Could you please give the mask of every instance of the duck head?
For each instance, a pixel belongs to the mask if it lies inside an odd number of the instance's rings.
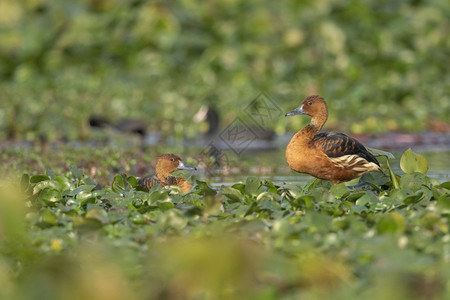
[[[304,99],[300,106],[293,110],[285,114],[285,116],[303,115],[307,115],[312,117],[311,124],[316,125],[320,127],[324,124],[327,119],[328,115],[327,107],[324,99],[317,95],[312,95],[314,96],[309,96]]]
[[[301,115],[305,114],[313,117],[327,111],[327,107],[324,99],[321,97],[317,95],[312,95],[314,96],[309,96],[304,99],[300,106],[293,110],[285,114],[285,116]]]
[[[171,173],[177,170],[197,170],[197,168],[193,166],[191,166],[183,162],[183,161],[179,156],[172,154],[163,154],[158,157],[156,165],[156,173],[158,178],[162,181],[164,181],[166,177],[171,176]]]

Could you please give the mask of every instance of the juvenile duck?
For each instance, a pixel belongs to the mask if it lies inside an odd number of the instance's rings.
[[[381,171],[379,163],[376,159],[360,142],[342,133],[330,132],[319,132],[327,120],[328,112],[326,104],[323,98],[317,95],[306,97],[299,107],[285,114],[285,116],[301,115],[305,114],[312,117],[309,124],[295,134],[289,143],[286,149],[286,160],[291,169],[301,173],[306,173],[317,178],[330,180],[335,184],[351,180],[371,171]]]
[[[172,154],[164,154],[157,157],[156,170],[156,176],[147,176],[141,177],[138,181],[138,185],[147,189],[150,190],[153,185],[160,184],[162,187],[171,185],[175,185],[179,187],[185,194],[191,190],[192,186],[190,182],[183,178],[173,176],[171,173],[177,170],[196,170],[196,167],[185,164],[179,156]]]

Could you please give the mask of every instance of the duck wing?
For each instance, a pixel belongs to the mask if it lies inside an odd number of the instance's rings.
[[[363,163],[372,163],[379,167],[379,163],[375,157],[357,140],[342,133],[332,132],[319,132],[314,138],[314,143],[335,163],[344,167],[350,166]]]
[[[152,186],[157,185],[155,184],[160,184],[162,185],[159,179],[154,176],[144,176],[138,179],[138,186],[140,186],[148,190],[150,190]]]

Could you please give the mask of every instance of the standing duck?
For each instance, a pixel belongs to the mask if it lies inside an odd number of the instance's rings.
[[[150,190],[153,185],[159,184],[163,187],[166,186],[175,185],[179,187],[185,193],[189,192],[192,187],[191,183],[187,180],[183,178],[173,176],[171,173],[177,170],[196,170],[196,167],[185,164],[179,156],[172,154],[164,154],[157,157],[156,168],[156,176],[146,176],[139,178],[138,185],[149,190]]]
[[[295,134],[289,143],[286,149],[286,160],[291,169],[301,173],[306,173],[317,178],[329,180],[336,184],[354,179],[370,171],[381,171],[379,163],[373,155],[358,141],[342,133],[330,132],[319,132],[327,120],[328,112],[326,104],[323,98],[317,95],[306,97],[299,107],[285,114],[285,116],[301,115],[305,114],[312,117],[309,124]]]

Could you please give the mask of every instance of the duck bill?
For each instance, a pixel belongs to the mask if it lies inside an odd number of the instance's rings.
[[[182,161],[180,159],[179,164],[177,168],[179,170],[197,170],[197,168],[193,166],[186,164]]]
[[[300,106],[295,109],[291,111],[286,113],[285,116],[285,117],[289,116],[300,115],[304,115],[305,113],[305,111],[303,109],[303,105]]]

